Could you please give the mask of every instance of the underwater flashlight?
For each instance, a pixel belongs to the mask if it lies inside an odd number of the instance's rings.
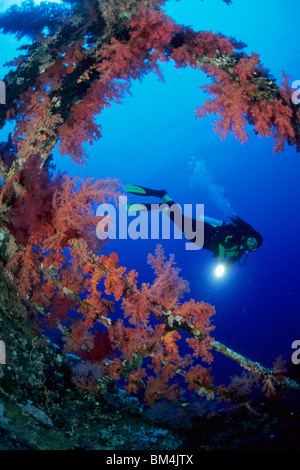
[[[216,277],[221,277],[223,276],[225,272],[225,268],[223,264],[219,264],[216,269],[215,272]]]

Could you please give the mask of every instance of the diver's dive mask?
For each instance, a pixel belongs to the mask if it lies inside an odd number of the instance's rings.
[[[257,240],[254,238],[248,238],[246,244],[247,247],[249,251],[253,252],[256,251],[256,250],[258,246]]]

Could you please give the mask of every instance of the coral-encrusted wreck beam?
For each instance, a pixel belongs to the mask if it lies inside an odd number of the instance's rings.
[[[34,84],[37,77],[49,67],[54,64],[58,56],[58,52],[54,53],[55,48],[59,49],[62,39],[64,38],[64,44],[72,47],[78,34],[71,35],[69,30],[67,37],[64,37],[65,31],[63,29],[58,36],[51,41],[35,42],[31,47],[30,45],[25,60],[19,65],[15,71],[10,71],[3,80],[6,85],[6,105],[0,105],[0,127],[4,125],[8,109],[13,109],[21,94]],[[99,30],[99,36],[97,39],[97,45],[92,48],[87,54],[84,60],[79,64],[74,73],[70,75],[68,80],[60,90],[60,96],[62,100],[60,107],[65,118],[69,117],[70,110],[78,101],[82,100],[91,84],[99,79],[100,75],[95,69],[95,65],[99,59],[96,54],[96,50],[103,44],[109,42],[105,34],[102,38]],[[241,52],[234,52],[226,54],[217,51],[216,57],[210,57],[203,55],[196,57],[196,66],[202,69],[209,64],[224,70],[231,74],[241,57]],[[267,75],[268,74],[254,76],[253,81],[259,88],[261,96],[271,101],[278,97],[279,91],[275,79]],[[172,40],[166,49],[166,57],[169,57],[177,49],[185,44],[185,33],[189,30],[183,27],[179,32],[174,34]],[[91,72],[85,75],[87,78],[82,80],[80,86],[77,85],[77,80],[83,73],[89,71]],[[129,29],[124,29],[123,36],[125,37],[129,35]],[[53,110],[57,112],[58,105],[54,101],[53,106]]]
[[[198,67],[218,82],[205,88],[216,99],[197,112],[201,118],[210,112],[221,113],[221,124],[216,127],[224,138],[231,129],[239,140],[245,141],[245,119],[254,126],[257,133],[272,136],[277,141],[276,150],[282,150],[284,142],[298,146],[300,133],[298,109],[291,101],[287,85],[283,91],[260,63],[255,53],[248,57],[240,52],[240,46],[235,40],[207,32],[196,33],[189,28],[177,25],[156,6],[163,2],[148,2],[148,8],[133,1],[126,3],[126,11],[122,2],[85,2],[66,21],[55,35],[45,38],[41,37],[29,48],[28,55],[15,72],[10,72],[6,78],[8,102],[6,107],[0,107],[0,122],[4,122],[7,117],[21,119],[38,114],[40,122],[35,124],[35,132],[28,136],[28,129],[22,125],[15,139],[25,135],[24,141],[19,143],[18,163],[13,164],[10,174],[14,174],[23,165],[30,152],[40,152],[43,160],[47,160],[59,139],[61,153],[68,154],[78,162],[82,161],[82,141],[87,140],[91,143],[101,136],[98,125],[93,120],[111,101],[120,99],[132,80],[138,78],[157,68],[157,60],[174,60],[176,67]],[[34,90],[44,93],[44,101],[37,102],[40,98]],[[122,89],[115,80],[126,82]],[[237,108],[232,105],[231,101],[241,103]]]
[[[273,371],[257,362],[255,362],[244,356],[234,351],[225,345],[213,339],[210,343],[212,349],[233,360],[245,369],[248,370],[262,378],[272,376],[274,380],[290,389],[298,391],[300,390],[300,384],[289,378],[283,376],[279,379]],[[153,307],[154,315],[157,315],[158,308],[159,310],[160,317],[166,324],[166,331],[170,331],[179,330],[184,332],[201,341],[205,339],[206,335],[201,332],[185,318],[173,313],[172,311],[167,311],[160,305],[154,302]],[[87,250],[86,255],[95,268],[100,268],[103,272],[107,274],[107,271],[105,267],[99,263],[99,258]],[[98,319],[107,327],[113,325],[109,318],[102,316]],[[122,277],[125,291],[131,289],[132,287],[126,278]],[[72,249],[83,249],[82,245],[78,245],[77,241],[72,239],[71,243]],[[59,283],[53,278],[57,287],[63,290],[63,285]],[[74,294],[69,290],[68,295],[73,296]],[[77,302],[82,302],[79,298]],[[43,272],[47,275],[47,271]]]
[[[277,377],[272,370],[264,366],[257,362],[255,362],[231,349],[225,345],[213,339],[210,343],[213,350],[237,362],[240,366],[258,376],[262,379],[270,377],[280,385],[295,391],[300,391],[300,384],[285,376]],[[154,308],[156,316],[158,307],[161,314],[161,318],[167,325],[165,332],[177,330],[187,333],[200,341],[204,339],[206,335],[199,331],[184,318],[177,315],[174,315],[172,311],[167,311],[159,305],[155,303]],[[40,268],[43,274],[54,282],[57,288],[63,290],[65,294],[73,299],[84,308],[85,301],[80,299],[76,294],[70,290],[65,288],[63,284],[56,279],[56,270],[47,269]],[[139,368],[144,358],[135,352],[130,359],[126,360],[122,364],[122,374],[127,375],[132,368]],[[113,327],[113,322],[107,317],[102,315],[97,319],[106,327]],[[97,265],[105,274],[106,270],[105,267],[100,265],[96,257],[89,253],[89,259]],[[127,278],[122,278],[126,290],[132,287],[128,283]],[[113,381],[113,378],[109,376],[103,378],[103,384]],[[74,249],[76,246],[76,240],[72,244]],[[36,304],[32,306],[36,308],[42,312]],[[237,399],[239,398],[231,394],[231,398]],[[212,386],[207,388],[215,389]]]
[[[242,367],[263,378],[263,377],[272,375],[277,381],[278,379],[272,370],[264,366],[257,362],[255,362],[231,349],[225,345],[213,339],[210,343],[212,348],[217,352],[235,361]],[[204,334],[197,330],[196,330],[194,326],[189,324],[184,318],[174,315],[169,311],[167,312],[161,309],[162,315],[166,322],[174,328],[185,332],[196,338],[200,341],[205,338]],[[285,385],[287,388],[300,391],[300,384],[287,377],[281,377],[279,381],[280,383]]]
[[[81,22],[79,25],[70,27],[70,24],[64,28],[60,28],[50,39],[42,37],[32,43],[32,45],[24,46],[20,49],[27,48],[27,53],[22,58],[21,63],[17,66],[16,70],[11,70],[3,80],[6,86],[6,105],[0,105],[0,128],[5,124],[7,110],[14,109],[20,95],[34,85],[36,79],[52,65],[55,63],[59,56],[62,45],[68,45],[72,47],[74,43],[80,36],[80,26],[84,26]],[[73,82],[69,82],[70,89]]]

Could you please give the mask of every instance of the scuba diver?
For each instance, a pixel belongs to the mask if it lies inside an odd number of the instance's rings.
[[[197,223],[204,223],[204,243],[200,245],[205,249],[213,252],[213,257],[221,263],[222,272],[229,269],[232,264],[238,261],[244,266],[248,256],[248,252],[254,252],[263,244],[263,237],[250,225],[238,216],[231,217],[231,223],[205,217],[203,221],[189,218],[181,213],[179,218],[175,216],[176,212],[174,209],[178,208],[177,215],[180,209],[174,200],[169,197],[166,190],[157,190],[135,185],[127,184],[124,189],[128,193],[143,196],[150,196],[159,198],[165,203],[158,207],[172,220],[191,242],[197,243],[197,238],[188,237],[186,227],[193,227],[193,234]],[[144,211],[148,211],[152,209],[152,204],[147,203],[139,204],[128,204],[127,208],[128,212]],[[246,257],[243,263],[239,261],[246,252]]]

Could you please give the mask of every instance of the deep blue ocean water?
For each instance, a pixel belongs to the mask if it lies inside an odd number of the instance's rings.
[[[86,146],[89,157],[86,167],[77,166],[67,157],[61,158],[55,150],[54,159],[57,169],[76,175],[98,177],[118,177],[124,184],[133,183],[158,189],[164,188],[180,204],[205,204],[205,215],[229,221],[230,209],[248,222],[263,235],[264,243],[256,253],[250,254],[245,266],[234,265],[225,278],[217,279],[214,275],[215,261],[207,250],[186,251],[184,240],[160,240],[166,253],[174,253],[183,277],[191,283],[189,297],[208,302],[215,306],[217,312],[213,318],[215,338],[240,353],[270,368],[278,355],[289,361],[292,352],[291,343],[300,337],[299,298],[300,267],[299,250],[300,222],[299,210],[300,192],[300,156],[293,147],[286,147],[283,153],[273,156],[273,139],[256,137],[251,126],[246,127],[250,140],[243,145],[231,135],[223,143],[212,127],[213,116],[195,120],[195,110],[208,96],[198,87],[210,82],[203,72],[187,68],[177,70],[172,62],[160,65],[164,76],[163,82],[154,74],[147,75],[142,82],[133,83],[130,96],[126,95],[121,104],[114,104],[97,118],[102,127],[103,137],[91,147]],[[196,30],[210,30],[237,38],[247,44],[245,51],[258,53],[264,65],[280,83],[283,70],[295,80],[300,79],[300,46],[297,40],[300,7],[297,0],[274,0],[258,1],[236,0],[229,6],[218,0],[183,0],[179,2],[173,0],[166,3],[166,11],[176,22],[191,26]],[[105,252],[116,251],[120,254],[120,263],[138,271],[140,280],[151,280],[151,269],[146,265],[147,254],[154,251],[157,240],[113,240],[105,247]],[[213,373],[219,383],[228,382],[228,375],[242,371],[229,360],[215,354]],[[11,36],[1,36],[1,56],[0,79],[8,72],[2,64],[18,55],[16,48],[20,44]],[[16,2],[4,0],[2,10]],[[197,168],[190,165],[191,157],[200,164]],[[5,140],[6,128],[0,134],[0,140]],[[144,202],[133,196],[130,201]]]

